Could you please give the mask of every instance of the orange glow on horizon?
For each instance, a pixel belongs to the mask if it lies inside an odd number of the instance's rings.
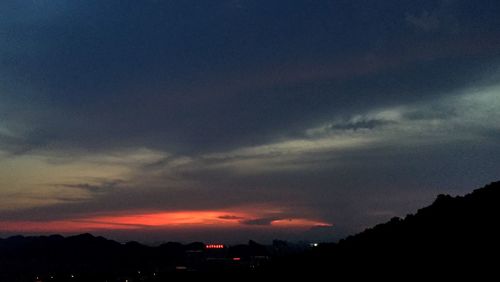
[[[281,219],[272,221],[269,225],[259,226],[245,225],[245,221],[267,216],[264,214],[254,213],[247,211],[235,211],[210,210],[208,211],[179,211],[157,212],[145,212],[132,214],[99,215],[80,218],[48,221],[0,221],[0,231],[17,232],[82,232],[100,230],[135,230],[156,228],[157,229],[222,228],[308,228],[319,226],[332,226],[329,224],[309,219],[299,218]]]

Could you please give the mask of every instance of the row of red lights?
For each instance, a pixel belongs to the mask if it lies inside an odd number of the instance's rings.
[[[206,249],[223,249],[224,247],[224,245],[220,244],[208,244],[204,247],[206,247]]]

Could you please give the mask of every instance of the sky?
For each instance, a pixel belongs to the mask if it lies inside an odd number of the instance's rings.
[[[167,241],[244,242],[252,238],[266,243],[273,239],[334,241],[396,216],[403,216],[429,204],[439,193],[464,194],[500,178],[500,5],[499,1],[431,0],[414,1],[240,0],[142,0],[6,0],[0,2],[0,237],[22,234],[75,234],[88,232],[124,241],[158,242]]]

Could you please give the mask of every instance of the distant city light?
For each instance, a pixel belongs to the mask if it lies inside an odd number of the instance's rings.
[[[239,261],[242,259],[238,257],[234,257],[233,260],[234,261]]]
[[[204,247],[206,247],[206,249],[223,249],[224,247],[224,245],[222,244],[208,244]]]
[[[317,243],[311,243],[311,246],[313,247],[317,247],[320,245]]]

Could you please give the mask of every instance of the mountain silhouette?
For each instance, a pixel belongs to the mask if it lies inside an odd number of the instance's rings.
[[[239,274],[251,271],[255,272],[255,266],[262,264],[262,260],[268,261],[269,255],[267,247],[252,241],[245,245],[226,246],[222,249],[209,250],[203,242],[194,242],[186,245],[174,242],[165,243],[155,247],[148,246],[135,242],[120,243],[86,233],[76,236],[64,237],[59,235],[43,236],[15,236],[5,239],[0,239],[0,282],[33,281],[162,281],[179,276],[196,275],[190,272],[209,274],[214,273],[235,273]]]
[[[396,218],[334,243],[326,243],[306,248],[283,241],[276,240],[272,246],[265,246],[252,241],[247,244],[208,250],[202,242],[184,244],[169,242],[156,247],[146,246],[137,242],[121,243],[88,234],[66,237],[58,235],[33,237],[15,236],[0,240],[0,281],[166,281],[174,275],[192,272],[221,275],[228,278],[228,274],[238,275],[249,274],[260,276],[270,275],[291,276],[298,274],[367,276],[416,275],[454,274],[471,273],[495,273],[500,252],[500,182],[494,182],[467,195],[454,197],[440,194],[431,205],[403,218]]]
[[[439,195],[431,205],[403,218],[396,217],[387,222],[368,229],[356,235],[350,236],[336,243],[322,244],[318,247],[298,258],[281,262],[281,269],[288,268],[293,265],[306,271],[319,272],[356,273],[362,275],[367,273],[385,275],[393,271],[409,273],[439,273],[444,274],[469,272],[492,273],[496,270],[500,246],[500,182],[495,182],[464,196],[453,197],[448,195]]]

